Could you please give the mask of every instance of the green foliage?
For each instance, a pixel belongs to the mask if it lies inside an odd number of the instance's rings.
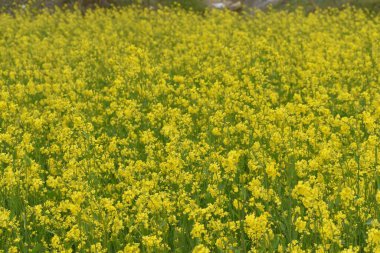
[[[15,9],[24,8],[28,8],[36,10],[40,10],[45,8],[52,9],[56,7],[61,7],[72,8],[77,5],[83,12],[87,9],[92,9],[96,7],[106,7],[117,6],[117,7],[135,4],[145,7],[157,8],[159,6],[166,6],[179,5],[186,9],[199,10],[203,10],[207,7],[204,0],[0,0],[0,11],[5,12],[12,13]]]
[[[380,11],[380,0],[284,0],[274,7],[281,9],[286,8],[294,9],[299,6],[303,6],[307,12],[314,11],[318,8],[325,8],[332,7],[341,8],[348,4],[360,8],[367,9],[373,11]]]

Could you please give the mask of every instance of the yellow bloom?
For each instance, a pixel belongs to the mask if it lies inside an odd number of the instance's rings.
[[[266,172],[268,176],[271,180],[273,180],[280,174],[277,172],[276,165],[274,162],[272,162],[266,165]]]
[[[308,224],[304,221],[299,217],[298,216],[297,220],[296,220],[294,225],[296,226],[296,231],[300,233],[303,233],[306,229],[306,225]]]
[[[202,238],[202,235],[206,234],[206,230],[203,224],[201,224],[197,222],[193,225],[193,227],[191,231],[191,236],[194,238]]]
[[[257,243],[262,239],[271,231],[270,228],[270,224],[268,218],[269,215],[266,213],[256,217],[255,214],[247,215],[245,219],[245,230],[249,238],[255,243]]]
[[[210,251],[208,248],[201,244],[198,245],[194,248],[192,252],[195,253],[209,253]]]

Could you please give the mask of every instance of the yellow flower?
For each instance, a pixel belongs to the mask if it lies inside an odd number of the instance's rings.
[[[367,244],[366,249],[365,247],[366,252],[380,252],[380,230],[375,228],[370,228],[367,234],[368,238],[367,239]]]
[[[294,225],[296,226],[296,231],[299,233],[303,233],[306,229],[306,225],[308,224],[304,221],[299,217],[298,216],[297,220],[296,220]]]
[[[124,248],[123,252],[126,253],[138,253],[140,252],[139,245],[140,244],[127,244]]]
[[[346,206],[350,205],[350,204],[354,198],[355,197],[355,193],[354,192],[351,188],[347,187],[346,187],[341,190],[340,195],[344,205]]]
[[[245,219],[245,230],[249,238],[255,243],[257,243],[267,235],[270,231],[270,224],[268,218],[269,214],[265,213],[257,217],[253,214],[247,215]]]
[[[202,236],[206,234],[206,230],[203,224],[201,224],[197,222],[193,225],[192,231],[191,229],[191,234],[192,238],[202,238]]]
[[[75,225],[67,232],[66,236],[65,241],[80,241],[82,237],[81,236],[81,232],[78,227],[79,226]]]
[[[195,247],[194,248],[192,252],[195,253],[209,253],[210,251],[208,248],[201,244],[200,244]]]
[[[162,239],[156,236],[157,235],[153,235],[151,236],[143,236],[142,238],[142,242],[144,246],[150,250],[154,249],[155,248],[160,248],[161,246]]]
[[[343,253],[358,253],[360,249],[359,247],[354,247],[350,246],[350,247],[341,251]]]
[[[9,221],[10,215],[10,211],[9,211],[5,209],[1,208],[0,211],[0,228],[7,228],[8,223]]]
[[[280,174],[277,171],[276,167],[276,163],[274,162],[270,162],[270,163],[266,165],[266,172],[268,176],[271,180],[273,180]]]

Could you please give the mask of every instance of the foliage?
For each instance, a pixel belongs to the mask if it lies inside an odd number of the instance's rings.
[[[96,7],[101,7],[108,8],[112,6],[119,7],[136,4],[145,7],[157,9],[160,6],[177,6],[179,5],[185,9],[191,9],[197,11],[203,11],[213,2],[222,2],[226,0],[0,0],[0,12],[13,13],[15,9],[22,9],[26,7],[34,12],[38,12],[42,9],[46,8],[53,11],[56,7],[73,9],[76,5],[83,13],[88,9],[92,9]],[[273,6],[276,9],[295,10],[296,8],[301,6],[308,12],[314,11],[319,8],[335,7],[340,8],[348,4],[361,8],[371,10],[377,12],[380,10],[380,0],[277,0],[240,0],[246,10],[260,6],[265,10],[265,6],[270,6],[265,3],[274,3]],[[233,2],[238,0],[229,0]]]
[[[117,7],[121,7],[129,5],[138,5],[142,7],[157,8],[160,6],[180,6],[186,9],[191,9],[197,11],[201,11],[206,9],[207,3],[203,0],[0,0],[0,11],[8,13],[14,13],[15,10],[20,9],[26,9],[30,10],[34,12],[41,12],[39,11],[45,9],[53,10],[58,7],[66,9],[67,8],[71,9],[75,8],[79,8],[83,13],[88,9],[93,9],[99,7],[108,8],[112,6]]]

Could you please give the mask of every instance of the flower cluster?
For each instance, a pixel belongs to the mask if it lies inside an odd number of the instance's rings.
[[[329,9],[304,15],[302,9],[291,12],[256,12],[253,16],[222,11],[207,11],[201,14],[174,8],[151,10],[130,7],[122,9],[93,10],[86,13],[59,11],[34,15],[19,13],[12,17],[2,13],[0,19],[0,252],[298,252],[380,252],[380,17],[351,8],[341,10]]]

